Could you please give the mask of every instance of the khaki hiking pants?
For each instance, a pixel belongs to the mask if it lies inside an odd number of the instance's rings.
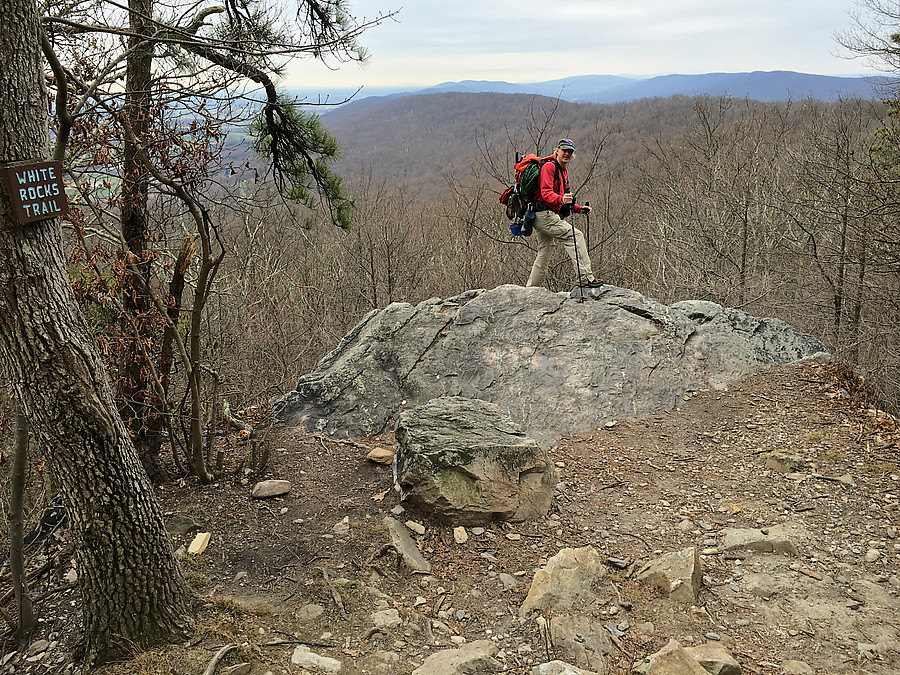
[[[543,286],[555,242],[562,244],[573,265],[579,284],[585,284],[594,280],[589,254],[583,234],[579,229],[575,228],[573,242],[573,226],[551,210],[537,212],[533,228],[533,237],[537,245],[537,254],[526,286]]]

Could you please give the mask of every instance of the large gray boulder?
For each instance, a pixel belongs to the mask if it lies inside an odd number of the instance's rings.
[[[398,446],[393,465],[395,484],[400,488],[401,498],[421,508],[436,519],[458,525],[480,525],[501,520],[521,521],[539,518],[549,511],[556,480],[555,472],[546,454],[533,439],[527,437],[511,419],[496,405],[482,400],[457,397],[442,397],[402,413],[396,431]]]
[[[609,286],[585,290],[586,302],[577,302],[578,294],[552,293],[544,289],[506,285],[490,290],[474,290],[449,299],[432,298],[417,305],[395,303],[367,315],[313,371],[300,379],[296,389],[275,404],[277,418],[344,438],[375,435],[388,428],[401,407],[417,406],[439,396],[459,396],[496,402],[530,436],[543,445],[552,445],[561,435],[589,430],[611,419],[637,419],[657,410],[673,408],[686,393],[705,388],[719,388],[765,367],[823,356],[824,345],[780,320],[756,317],[708,302],[686,301],[667,306],[633,291]]]

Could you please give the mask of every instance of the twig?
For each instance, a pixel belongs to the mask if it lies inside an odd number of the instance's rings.
[[[627,655],[627,653],[619,638],[611,633],[609,633],[609,637],[612,642],[622,653]]]
[[[366,447],[366,446],[355,441],[346,439],[328,438],[326,439],[323,435],[319,434],[315,434],[315,438],[321,442],[326,440],[330,443],[341,445],[348,445],[353,447],[362,448]]]
[[[58,561],[63,554],[70,552],[70,547],[66,546],[59,551],[39,567],[31,571],[27,576],[29,582],[34,581],[41,576]],[[13,588],[11,588],[0,597],[0,605],[5,604],[8,599],[13,595]]]
[[[617,487],[624,484],[624,481],[619,480],[614,482],[613,482],[599,487],[598,490],[603,490],[612,488]]]
[[[644,538],[639,535],[634,534],[626,532],[619,531],[613,530],[614,533],[635,538],[642,542],[646,546],[648,550],[652,550],[652,548],[649,544]]]
[[[74,583],[69,583],[49,589],[40,594],[35,597],[35,600],[45,600],[53,595],[66,590],[69,590],[76,587],[76,583],[72,582]]]
[[[371,566],[377,558],[379,558],[391,549],[399,558],[401,555],[401,553],[393,543],[388,543],[379,548],[367,561],[366,564],[367,566]]]
[[[16,633],[18,625],[4,608],[0,605],[0,614],[6,623],[9,628],[10,632]]]
[[[225,421],[233,427],[247,432],[252,433],[253,429],[252,425],[234,416],[231,412],[230,404],[223,397],[222,402],[222,409],[221,414]]]
[[[333,599],[339,610],[343,618],[347,620],[348,616],[341,597],[335,586],[331,582],[328,572],[324,567],[319,567],[325,581],[328,586]]]
[[[236,644],[230,644],[221,648],[212,658],[203,675],[213,675],[220,661],[231,651],[237,649],[238,645]]]
[[[384,629],[379,627],[373,627],[366,632],[362,640],[368,640],[372,638],[375,634],[380,633],[387,635]]]
[[[299,639],[293,640],[277,640],[258,644],[257,647],[267,647],[289,645],[303,644],[308,646],[328,648],[332,648],[336,646],[334,643],[323,643],[315,642]]]

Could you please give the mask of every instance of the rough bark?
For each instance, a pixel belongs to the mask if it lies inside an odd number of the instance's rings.
[[[0,196],[0,365],[10,378],[40,447],[60,488],[69,513],[83,605],[85,656],[92,664],[139,646],[176,638],[190,626],[189,594],[172,550],[152,488],[118,412],[104,368],[68,284],[58,220],[52,219],[21,226],[15,221],[7,195]],[[32,0],[0,0],[5,29],[0,32],[0,130],[0,163],[48,157],[46,96],[42,88],[38,20]]]
[[[32,602],[28,589],[25,571],[23,537],[24,505],[24,497],[27,474],[28,432],[28,424],[20,406],[16,404],[16,447],[11,489],[9,523],[10,553],[10,568],[11,580],[14,591],[17,614],[16,638],[20,640],[30,635],[36,624]]]

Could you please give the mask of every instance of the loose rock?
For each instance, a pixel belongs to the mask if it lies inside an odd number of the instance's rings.
[[[254,485],[251,492],[252,499],[266,499],[281,496],[289,493],[291,489],[291,483],[286,480],[265,480]]]
[[[205,551],[210,541],[210,533],[206,532],[197,534],[188,548],[187,553],[191,555],[198,555]]]
[[[446,397],[430,401],[424,405],[401,413],[395,434],[399,445],[394,464],[394,479],[401,492],[401,498],[419,506],[439,520],[464,525],[481,525],[499,520],[523,521],[546,515],[552,499],[555,472],[545,453],[534,440],[526,436],[499,406],[481,400],[456,397]]]
[[[469,536],[465,528],[466,527],[458,526],[460,527],[455,527],[453,531],[454,539],[458,544],[465,544],[468,540]]]
[[[311,651],[304,645],[298,645],[294,651],[291,658],[292,663],[303,668],[320,668],[328,672],[337,672],[341,669],[342,665],[340,661],[329,657],[323,656]]]
[[[772,527],[767,534],[757,529],[741,529],[725,528],[724,547],[726,551],[744,550],[769,553],[798,555],[797,547],[778,527]]]
[[[634,665],[632,671],[641,675],[708,675],[707,671],[692,657],[681,646],[676,640],[670,640],[668,644],[659,651],[646,657]]]
[[[594,671],[584,670],[559,660],[544,663],[533,667],[531,671],[532,675],[598,675]]]
[[[671,599],[675,601],[696,604],[702,576],[698,550],[694,547],[677,552],[668,554],[656,559],[645,565],[636,578],[660,589]]]
[[[546,566],[536,572],[528,595],[520,609],[520,615],[525,616],[532,610],[545,608],[558,610],[571,608],[579,601],[589,596],[594,582],[605,574],[605,570],[600,561],[599,555],[593,547],[588,546],[580,549],[565,548],[549,560]]]
[[[493,658],[499,651],[499,645],[489,640],[480,640],[464,645],[457,649],[445,650],[430,655],[421,666],[413,671],[412,675],[466,675],[474,673],[493,672],[506,669],[502,663]]]
[[[382,447],[376,447],[367,454],[366,459],[374,463],[385,465],[391,464],[394,457],[394,452]]]
[[[789,660],[782,663],[781,666],[784,675],[815,675],[815,670],[805,662],[796,660]]]
[[[685,648],[685,652],[700,664],[706,671],[712,675],[741,675],[742,670],[740,666],[729,651],[720,645],[708,643],[694,647]]]

